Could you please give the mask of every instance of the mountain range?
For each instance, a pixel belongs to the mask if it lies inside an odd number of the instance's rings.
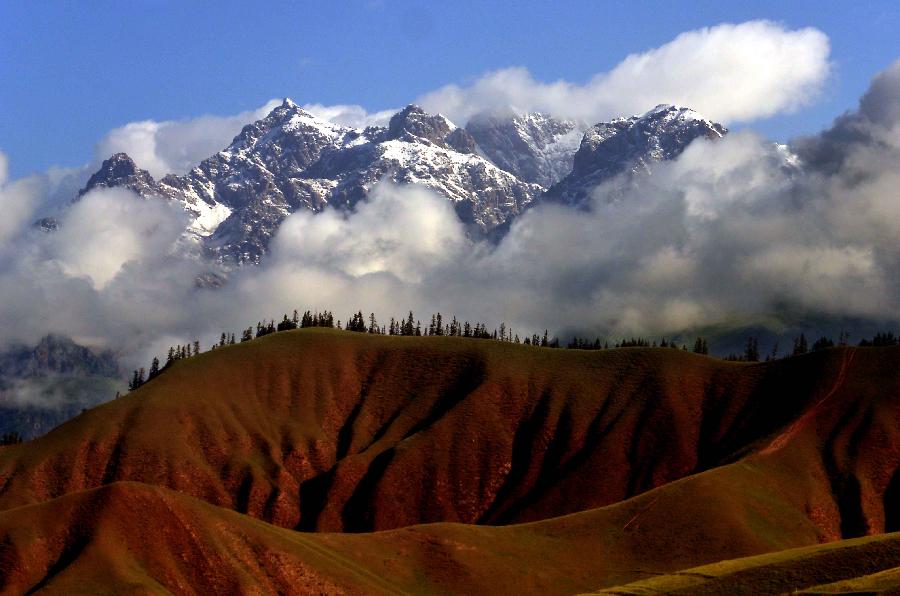
[[[648,170],[655,162],[675,158],[696,138],[717,139],[727,133],[725,128],[687,108],[661,104],[643,115],[617,119],[592,126],[539,113],[497,113],[476,115],[460,128],[443,116],[429,114],[413,104],[394,114],[386,127],[350,128],[318,118],[287,98],[265,117],[244,127],[228,147],[200,163],[185,175],[168,175],[157,181],[123,152],[110,156],[89,179],[76,200],[95,188],[126,188],[147,199],[161,198],[178,203],[191,218],[185,236],[208,257],[228,265],[260,262],[271,238],[287,215],[300,210],[320,211],[327,206],[350,209],[381,180],[424,186],[449,199],[472,237],[491,237],[503,232],[520,213],[543,200],[559,200],[571,204],[582,204],[593,187],[614,176]],[[43,229],[54,229],[55,222],[42,220]]]
[[[14,433],[25,440],[39,436],[76,415],[84,409],[112,399],[118,391],[125,391],[125,385],[121,380],[124,374],[118,365],[116,355],[109,351],[96,351],[77,344],[69,338],[48,334],[34,346],[10,345],[0,352],[0,434]]]

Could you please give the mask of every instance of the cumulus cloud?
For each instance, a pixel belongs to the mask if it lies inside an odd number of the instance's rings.
[[[25,224],[33,215],[41,199],[41,188],[36,179],[32,178],[7,182],[8,162],[4,153],[0,152],[0,211],[3,215],[0,219],[0,256],[8,243],[12,241],[22,230]]]
[[[525,68],[508,68],[486,74],[469,86],[449,85],[424,95],[417,101],[427,110],[443,113],[455,121],[464,122],[480,111],[512,108],[517,111],[540,111],[593,123],[618,116],[641,113],[662,102],[688,106],[723,123],[745,122],[796,109],[814,100],[829,73],[829,42],[827,36],[813,28],[790,30],[781,25],[766,21],[752,21],[739,24],[723,24],[684,33],[660,47],[628,56],[609,72],[598,73],[583,85],[562,80],[548,83],[535,80]]]
[[[6,182],[8,178],[8,158],[4,152],[0,151],[0,186],[3,186]]]
[[[215,116],[209,115],[183,120],[160,121],[148,120],[133,122],[112,130],[101,139],[95,148],[95,159],[99,161],[119,152],[125,152],[142,168],[147,170],[156,178],[170,173],[179,174],[186,173],[199,162],[227,146],[246,124],[264,117],[281,102],[274,99],[257,109],[244,112],[231,116]]]
[[[140,199],[132,192],[122,189],[98,189],[89,193],[67,210],[60,223],[60,229],[48,238],[49,249],[48,257],[59,263],[65,275],[73,277],[87,277],[96,290],[105,288],[128,263],[149,257],[166,255],[178,240],[187,224],[185,214],[160,201],[147,201]]]
[[[118,189],[97,189],[61,213],[58,232],[46,233],[34,226],[33,214],[47,207],[50,195],[41,193],[51,188],[43,177],[31,177],[0,187],[0,201],[5,205],[18,202],[29,205],[24,216],[4,219],[4,232],[0,239],[0,321],[3,327],[0,343],[21,342],[31,344],[47,333],[66,335],[82,343],[133,352],[149,340],[184,322],[185,315],[176,306],[195,294],[194,279],[209,266],[195,260],[189,251],[178,250],[186,223],[182,212],[161,201],[144,201],[129,191]]]

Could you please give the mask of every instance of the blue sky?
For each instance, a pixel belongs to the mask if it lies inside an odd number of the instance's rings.
[[[660,46],[682,32],[716,24],[764,18],[783,23],[787,28],[816,27],[829,37],[834,71],[818,101],[799,112],[754,122],[751,127],[781,140],[820,129],[839,113],[854,106],[872,76],[900,55],[900,8],[896,2],[841,3],[765,1],[743,2],[561,2],[551,8],[547,2],[475,2],[419,3],[388,0],[268,3],[264,6],[219,2],[102,2],[82,3],[4,1],[0,8],[0,149],[8,155],[13,178],[54,165],[73,166],[91,161],[94,145],[107,131],[131,121],[180,119],[207,114],[229,115],[259,107],[273,97],[290,96],[302,103],[354,103],[375,110],[401,106],[422,94],[449,83],[467,84],[489,70],[524,65],[537,80],[584,82],[594,74],[611,69],[627,55]]]

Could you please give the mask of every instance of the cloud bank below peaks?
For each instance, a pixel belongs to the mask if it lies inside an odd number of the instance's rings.
[[[590,124],[620,116],[642,113],[661,102],[687,106],[723,123],[746,122],[794,110],[812,101],[819,93],[830,72],[828,37],[814,28],[791,30],[770,21],[751,21],[740,24],[724,24],[683,33],[661,47],[630,55],[609,72],[598,73],[583,85],[561,80],[549,83],[536,81],[525,68],[509,68],[487,73],[468,86],[449,85],[421,96],[416,102],[429,111],[442,113],[459,124],[478,112],[510,108],[518,112],[541,111],[555,116],[573,118]]]

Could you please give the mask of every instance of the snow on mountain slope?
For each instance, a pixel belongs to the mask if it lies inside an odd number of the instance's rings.
[[[727,134],[727,129],[687,108],[662,104],[643,114],[596,124],[586,131],[573,161],[572,171],[558,183],[549,189],[545,196],[571,204],[579,204],[589,196],[591,190],[599,184],[619,174],[649,171],[653,163],[674,158],[681,154],[688,145],[697,138],[718,139]]]
[[[586,126],[569,120],[560,120],[544,114],[535,112],[521,115],[496,113],[475,115],[465,127],[486,157],[499,167],[513,174],[522,180],[548,188],[571,172],[574,156],[579,147]]]

